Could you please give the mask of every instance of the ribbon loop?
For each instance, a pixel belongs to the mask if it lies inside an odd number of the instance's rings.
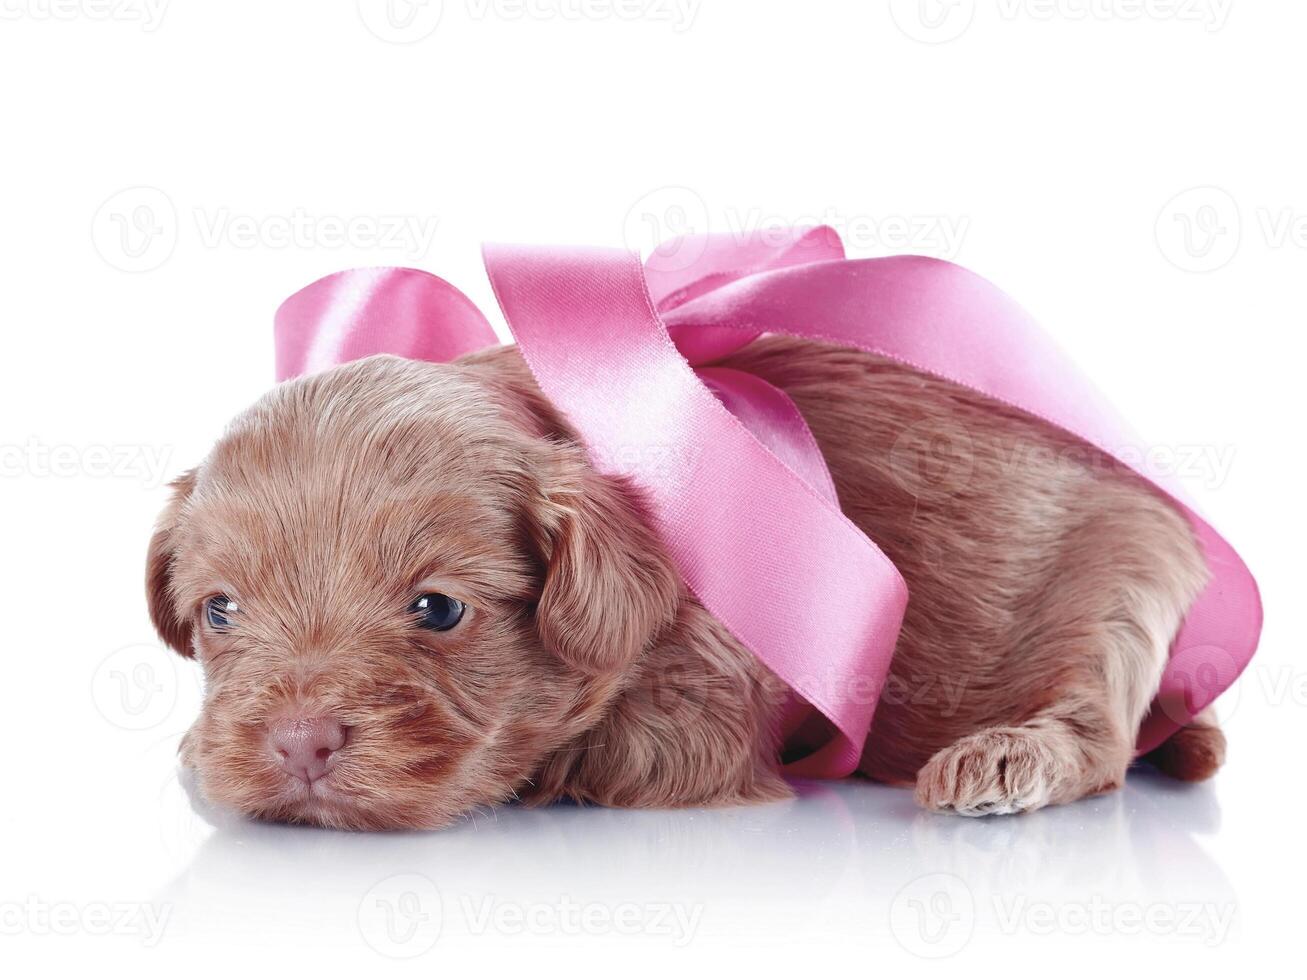
[[[418,360],[445,361],[497,343],[494,331],[479,309],[460,291],[442,279],[424,271],[401,268],[362,268],[335,273],[306,286],[285,300],[274,316],[277,381],[316,371],[374,354],[387,353]]]

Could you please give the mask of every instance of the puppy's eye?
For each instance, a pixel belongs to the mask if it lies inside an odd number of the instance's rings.
[[[453,628],[463,617],[466,607],[461,601],[441,593],[428,593],[420,596],[412,603],[409,611],[419,617],[417,624],[424,628],[435,631],[446,631]]]
[[[230,627],[232,618],[238,610],[237,602],[224,595],[216,595],[205,601],[205,615],[208,625],[217,632],[226,632]]]

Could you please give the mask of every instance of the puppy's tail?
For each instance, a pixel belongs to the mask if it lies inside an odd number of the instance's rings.
[[[1161,745],[1145,755],[1144,759],[1166,775],[1185,781],[1200,781],[1211,777],[1225,761],[1226,739],[1209,707],[1200,713],[1190,724],[1177,731]]]

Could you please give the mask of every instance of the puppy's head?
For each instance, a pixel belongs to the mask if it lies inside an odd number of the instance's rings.
[[[642,521],[628,488],[595,472],[542,400],[514,352],[506,350],[455,364],[435,365],[378,356],[282,385],[237,419],[203,464],[179,479],[148,550],[147,587],[151,615],[163,640],[184,656],[198,656],[206,675],[205,709],[183,745],[208,798],[265,818],[356,828],[437,827],[473,807],[511,798],[549,754],[594,725],[649,640],[675,614],[680,581]]]

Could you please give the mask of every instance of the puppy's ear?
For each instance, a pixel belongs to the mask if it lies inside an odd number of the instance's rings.
[[[632,662],[658,632],[673,620],[680,598],[680,575],[645,520],[636,493],[621,480],[596,473],[582,461],[557,465],[544,489],[546,497],[535,529],[545,554],[546,574],[536,613],[537,629],[543,644],[565,662],[588,675],[617,671]]]
[[[171,591],[172,572],[175,555],[175,541],[176,525],[182,509],[195,486],[195,470],[183,474],[171,483],[172,497],[160,516],[149,544],[146,573],[146,591],[150,617],[160,637],[174,650],[184,656],[192,656],[189,625],[178,615]]]

